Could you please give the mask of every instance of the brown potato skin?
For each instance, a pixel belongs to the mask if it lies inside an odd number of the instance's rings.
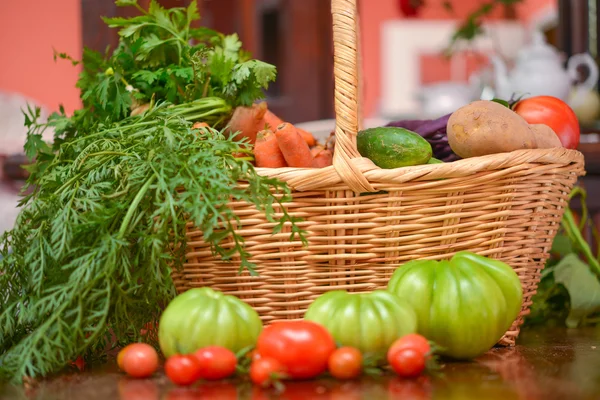
[[[478,100],[460,108],[451,115],[447,124],[447,133],[449,144],[454,153],[463,158],[474,157],[523,149],[536,149],[536,138],[526,121],[520,116],[505,106],[492,101]]]
[[[548,126],[544,124],[530,124],[530,129],[535,135],[537,144],[536,148],[541,149],[549,148],[564,147],[563,146],[557,134]]]

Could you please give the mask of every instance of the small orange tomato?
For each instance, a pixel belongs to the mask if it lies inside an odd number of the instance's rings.
[[[338,379],[353,379],[359,376],[362,372],[363,367],[362,366],[363,358],[361,352],[357,349],[353,347],[340,347],[331,354],[328,360],[328,370],[332,376]]]
[[[129,347],[122,357],[122,362],[123,370],[130,376],[136,378],[145,378],[150,376],[158,369],[158,355],[155,349],[150,345],[143,343],[136,343],[127,347]]]

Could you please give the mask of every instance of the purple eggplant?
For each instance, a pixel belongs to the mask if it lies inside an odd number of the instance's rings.
[[[431,120],[402,120],[390,122],[385,126],[401,127],[412,131],[419,134],[431,144],[433,152],[433,157],[445,162],[452,162],[461,158],[453,152],[449,145],[446,132],[446,126],[451,114],[447,114],[437,119]]]

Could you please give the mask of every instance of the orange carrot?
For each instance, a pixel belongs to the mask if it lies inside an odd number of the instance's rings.
[[[291,123],[283,123],[277,127],[277,129],[275,133],[279,147],[289,167],[311,167],[313,159],[309,146]]]
[[[310,147],[311,146],[315,146],[316,144],[316,140],[314,136],[311,133],[300,128],[296,128],[297,130],[301,135]]]
[[[255,162],[257,167],[276,168],[285,167],[287,166],[286,161],[279,147],[276,135],[270,130],[263,130],[258,132],[256,142],[254,148],[254,152]]]
[[[192,129],[200,129],[205,127],[209,127],[209,125],[205,122],[196,122],[192,125]]]
[[[313,156],[314,157],[318,155],[319,153],[325,149],[322,145],[317,145],[310,148],[311,152],[311,153]]]
[[[332,165],[332,163],[333,155],[331,151],[326,149],[323,149],[315,155],[313,161],[312,166],[316,168],[323,168]]]
[[[285,122],[282,120],[271,111],[267,110],[264,116],[264,120],[266,127],[266,129],[271,129],[269,130],[275,131],[279,125],[280,125]]]
[[[230,136],[237,133],[236,137],[237,141],[244,137],[249,138],[249,143],[254,144],[256,140],[257,133],[264,128],[264,120],[263,118],[267,110],[267,105],[264,101],[260,103],[252,105],[251,107],[240,106],[236,107],[228,125],[227,134]]]

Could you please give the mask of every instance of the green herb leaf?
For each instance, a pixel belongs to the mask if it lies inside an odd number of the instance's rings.
[[[600,282],[587,265],[579,259],[577,255],[573,254],[569,254],[556,265],[554,269],[554,279],[556,283],[563,284],[569,293],[570,299],[570,311],[566,321],[567,326],[573,328],[578,326],[585,317],[597,311],[600,311]]]

